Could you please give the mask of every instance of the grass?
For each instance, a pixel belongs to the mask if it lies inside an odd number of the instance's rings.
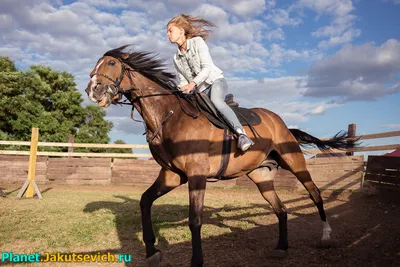
[[[11,197],[1,200],[4,204],[0,214],[2,220],[0,220],[0,248],[3,250],[11,250],[17,252],[27,252],[27,250],[38,251],[64,251],[68,252],[76,247],[87,246],[91,246],[98,237],[99,233],[114,233],[116,228],[115,216],[108,210],[100,208],[97,210],[87,211],[85,206],[93,201],[97,201],[101,199],[118,203],[115,199],[113,201],[111,193],[105,194],[103,198],[99,198],[98,192],[87,192],[79,194],[72,191],[49,191],[45,195],[43,200],[27,199],[18,201]],[[110,240],[109,245],[116,247],[119,245],[115,238]],[[35,245],[26,247],[22,243],[33,244]]]
[[[43,185],[42,188],[53,187],[43,194],[43,200],[29,199],[15,200],[16,191],[5,198],[1,198],[0,223],[0,250],[5,251],[12,251],[16,253],[45,252],[76,252],[77,248],[96,250],[118,249],[125,240],[134,240],[138,245],[142,245],[141,232],[141,223],[139,203],[141,194],[146,188],[142,186],[118,187],[109,188],[98,186],[49,186]],[[222,188],[208,190],[206,194],[206,205],[205,212],[207,218],[202,230],[202,237],[208,237],[231,233],[232,229],[246,230],[256,226],[251,221],[256,220],[260,213],[268,211],[269,207],[254,189],[254,198],[263,204],[266,208],[252,207],[255,201],[244,197],[238,197],[237,190],[245,192],[250,190],[237,188],[229,193],[221,195]],[[192,240],[188,225],[188,198],[186,188],[181,188],[156,201],[152,211],[154,229],[160,243],[171,244]]]

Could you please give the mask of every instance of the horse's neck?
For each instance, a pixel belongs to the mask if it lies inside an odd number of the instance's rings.
[[[143,76],[139,73],[135,73],[135,87],[143,90],[136,90],[132,92],[133,99],[139,97],[140,99],[134,103],[135,108],[137,109],[146,124],[147,130],[153,133],[160,127],[162,122],[168,114],[169,112],[177,102],[177,98],[164,89],[162,87]]]

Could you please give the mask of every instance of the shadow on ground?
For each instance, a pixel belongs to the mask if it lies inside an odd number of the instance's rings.
[[[360,192],[352,193],[346,201],[338,201],[339,195],[331,194],[324,199],[327,204],[333,202],[338,203],[327,211],[333,231],[333,247],[329,249],[318,249],[317,245],[321,234],[321,222],[314,206],[308,196],[300,195],[295,195],[291,200],[285,201],[285,205],[291,206],[289,212],[293,218],[289,220],[288,226],[290,247],[288,257],[284,259],[274,259],[269,252],[275,247],[278,237],[277,219],[268,205],[256,204],[245,207],[223,207],[225,212],[236,211],[241,215],[224,217],[215,215],[222,210],[206,206],[204,214],[204,224],[210,224],[224,228],[229,228],[231,233],[203,239],[205,266],[385,266],[400,266],[400,199],[397,192],[386,191],[372,196]],[[121,245],[121,249],[112,253],[124,253],[133,255],[133,261],[125,266],[144,266],[144,247],[136,234],[141,231],[141,225],[133,225],[133,221],[138,221],[139,211],[139,201],[116,195],[125,202],[93,202],[88,204],[83,212],[92,212],[98,209],[109,209],[115,214],[118,234]],[[189,241],[171,245],[160,233],[161,228],[164,232],[179,226],[187,226],[188,207],[179,205],[155,205],[152,213],[156,236],[159,242],[159,247],[164,253],[164,259],[161,266],[189,266],[191,254],[191,245]],[[257,223],[255,228],[244,230],[238,227],[232,227],[223,222],[227,220],[254,223],[249,217],[258,216],[272,216],[275,223],[267,225]],[[308,214],[301,213],[302,209],[314,208],[315,212]],[[264,212],[257,213],[248,212],[255,208],[263,208]]]

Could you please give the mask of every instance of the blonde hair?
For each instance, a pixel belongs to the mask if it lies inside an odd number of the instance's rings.
[[[216,25],[206,20],[202,19],[198,17],[191,16],[191,15],[180,14],[170,20],[167,25],[173,24],[184,29],[185,35],[187,39],[189,39],[195,37],[200,37],[204,39],[205,40],[209,37],[211,30],[208,30],[203,27],[209,26],[207,27],[216,27]]]

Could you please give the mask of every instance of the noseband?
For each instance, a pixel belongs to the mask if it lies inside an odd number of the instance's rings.
[[[110,94],[112,99],[113,97],[119,93],[125,93],[130,90],[128,89],[122,89],[121,90],[120,85],[123,79],[125,71],[129,70],[125,68],[125,65],[120,59],[116,58],[120,63],[121,67],[121,72],[120,77],[114,80],[114,79],[106,74],[105,74],[98,72],[94,73],[90,76],[91,78],[96,75],[102,76],[109,80],[113,83],[112,86],[108,85],[107,87],[108,89],[107,90]],[[130,75],[128,75],[131,85],[131,89],[135,89],[133,87],[133,84]]]

